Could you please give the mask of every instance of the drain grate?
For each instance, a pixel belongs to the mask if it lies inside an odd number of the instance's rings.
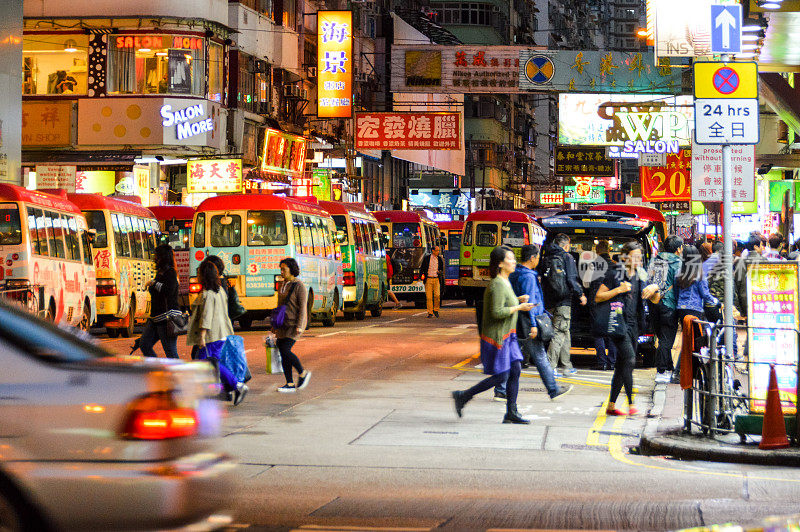
[[[532,387],[530,388],[520,388],[519,391],[529,392],[540,393],[544,393],[547,391],[546,388],[540,387]]]
[[[607,451],[607,447],[601,446],[594,446],[582,444],[563,444],[560,446],[562,449],[573,450],[585,450],[600,451],[604,452]]]

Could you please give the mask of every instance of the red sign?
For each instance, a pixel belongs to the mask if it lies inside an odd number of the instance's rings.
[[[677,154],[667,154],[666,158],[667,164],[663,167],[640,167],[640,174],[642,197],[644,201],[656,202],[673,201],[691,201],[691,150],[683,149]]]
[[[203,50],[203,38],[182,36],[156,35],[130,35],[116,37],[116,48],[155,49],[173,48],[195,50]]]
[[[395,113],[356,113],[356,149],[380,149],[385,150],[398,149],[421,150],[457,150],[461,148],[461,114],[457,112],[399,112]]]
[[[293,178],[302,178],[305,168],[306,138],[267,128],[261,162],[260,170],[273,173],[289,176]]]

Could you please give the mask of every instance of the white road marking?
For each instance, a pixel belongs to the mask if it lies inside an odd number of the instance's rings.
[[[335,332],[327,333],[319,335],[316,336],[318,337],[326,337],[341,334],[348,331],[337,331]]]

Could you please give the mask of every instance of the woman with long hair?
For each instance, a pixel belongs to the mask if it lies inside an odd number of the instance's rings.
[[[706,320],[704,306],[714,307],[719,304],[719,300],[711,294],[708,285],[707,279],[704,273],[701,253],[695,248],[691,246],[685,246],[683,254],[683,263],[680,271],[676,278],[676,285],[678,289],[677,314],[678,322],[682,323],[685,316],[693,315],[702,320]]]
[[[516,270],[516,261],[514,253],[509,247],[499,246],[491,250],[489,268],[492,279],[484,292],[480,350],[483,373],[491,375],[467,390],[452,392],[457,415],[461,417],[464,406],[476,395],[506,381],[506,413],[502,423],[530,424],[529,420],[522,418],[518,412],[516,403],[523,357],[518,344],[516,333],[517,311],[531,311],[534,305],[528,302],[529,295],[516,296],[508,278]]]
[[[218,368],[222,384],[226,393],[233,393],[233,404],[237,405],[242,401],[249,390],[245,384],[237,381],[230,369],[219,363],[219,355],[227,337],[234,333],[231,321],[228,316],[227,294],[221,286],[221,281],[218,268],[206,258],[197,269],[197,278],[202,288],[201,294],[191,304],[192,313],[190,318],[187,336],[187,344],[198,347],[198,358],[202,360],[211,359],[213,364]]]
[[[661,297],[658,286],[654,284],[647,285],[647,273],[642,267],[642,245],[635,241],[629,241],[623,247],[620,254],[620,262],[606,272],[605,276],[595,295],[596,304],[610,304],[612,313],[621,318],[619,328],[611,338],[617,348],[617,355],[606,414],[615,416],[627,415],[615,406],[616,400],[624,387],[629,405],[628,415],[635,415],[638,411],[633,404],[633,373],[638,345],[639,330],[643,325],[645,299],[657,304]]]
[[[284,258],[279,264],[282,277],[284,281],[279,291],[279,304],[285,305],[285,317],[280,327],[272,327],[277,339],[277,346],[281,356],[281,361],[286,383],[277,390],[282,393],[293,393],[307,386],[311,375],[310,371],[304,369],[297,355],[292,352],[292,348],[308,324],[308,292],[303,282],[297,278],[300,274],[299,264],[292,258]],[[298,372],[298,381],[295,386],[293,376],[293,368]]]
[[[157,356],[153,348],[160,340],[167,358],[178,358],[177,347],[177,337],[168,333],[168,321],[172,315],[180,316],[181,312],[178,300],[179,285],[173,250],[168,244],[161,244],[155,248],[154,254],[155,256],[156,276],[147,286],[151,299],[151,312],[139,341],[139,346],[144,356],[153,357]]]

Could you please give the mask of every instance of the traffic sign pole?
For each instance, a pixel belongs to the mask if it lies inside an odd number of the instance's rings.
[[[732,216],[732,183],[731,160],[731,144],[722,144],[723,200],[723,237],[724,295],[723,323],[725,327],[724,332],[724,339],[726,356],[733,357],[734,322],[733,317],[733,292],[734,288],[733,269],[733,246],[731,234]],[[722,58],[723,65],[729,62],[729,55],[725,54]]]

